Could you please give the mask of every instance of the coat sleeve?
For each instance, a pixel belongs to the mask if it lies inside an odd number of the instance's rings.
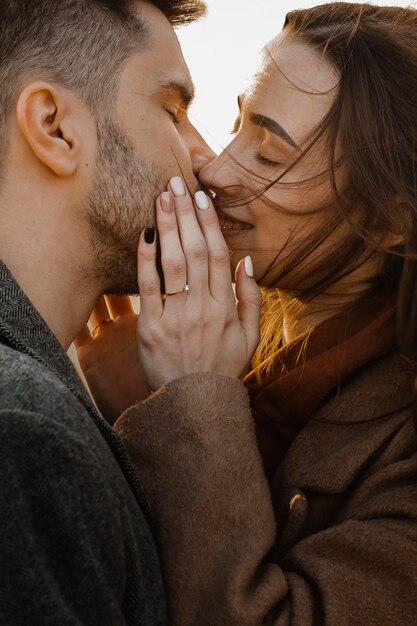
[[[256,444],[253,422],[246,391],[240,382],[219,376],[195,374],[173,382],[145,402],[130,409],[119,418],[116,427],[129,451],[137,472],[146,489],[156,517],[158,538],[166,583],[172,626],[259,626],[266,624],[277,626],[300,626],[401,625],[414,622],[417,608],[417,554],[415,505],[411,503],[406,514],[394,479],[392,507],[370,503],[352,519],[299,541],[278,560],[274,558],[277,534],[270,492]]]
[[[0,600],[0,623],[9,626],[52,626],[63,625],[96,626],[100,624],[119,626],[125,623],[122,614],[123,593],[125,582],[121,565],[124,558],[122,541],[116,515],[111,514],[112,506],[117,507],[106,487],[102,469],[90,459],[94,456],[83,441],[82,434],[71,433],[63,426],[36,413],[17,411],[0,411],[0,567],[1,577]]]

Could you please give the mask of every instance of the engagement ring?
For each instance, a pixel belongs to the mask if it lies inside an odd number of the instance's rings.
[[[169,293],[165,293],[163,296],[164,301],[168,296],[171,296],[179,294],[185,292],[189,292],[190,290],[190,285],[186,284],[185,287],[175,292]]]

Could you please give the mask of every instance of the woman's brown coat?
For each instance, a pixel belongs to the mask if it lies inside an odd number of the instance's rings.
[[[191,375],[173,382],[146,401],[123,413],[115,426],[126,443],[154,510],[173,626],[257,626],[263,624],[306,626],[321,624],[336,626],[410,626],[417,623],[417,442],[411,412],[414,376],[400,355],[392,354],[369,364],[354,374],[299,433],[269,486],[265,477],[255,439],[253,421],[245,388],[238,381],[215,375]]]

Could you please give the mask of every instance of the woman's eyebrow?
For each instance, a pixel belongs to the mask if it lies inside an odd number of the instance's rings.
[[[265,128],[282,139],[292,147],[296,149],[301,153],[301,149],[291,136],[287,132],[279,123],[263,115],[252,113],[249,117],[250,121],[256,126]],[[238,95],[237,100],[238,106],[241,114],[245,97],[245,93]]]
[[[254,125],[265,128],[272,133],[278,136],[291,146],[301,152],[301,149],[298,145],[279,123],[269,118],[259,114],[251,113],[249,117],[250,120]]]

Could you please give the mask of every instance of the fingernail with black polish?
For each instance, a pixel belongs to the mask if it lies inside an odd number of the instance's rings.
[[[153,244],[155,239],[155,228],[153,225],[152,227],[146,228],[145,231],[145,242],[148,244]]]

